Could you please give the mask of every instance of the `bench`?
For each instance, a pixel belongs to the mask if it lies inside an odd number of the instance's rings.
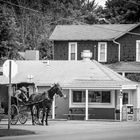
[[[75,116],[84,116],[84,120],[85,118],[85,114],[74,114],[70,113],[68,114],[64,114],[62,115],[67,116],[68,120],[72,120],[72,117]],[[88,116],[94,116],[96,114],[88,114]]]

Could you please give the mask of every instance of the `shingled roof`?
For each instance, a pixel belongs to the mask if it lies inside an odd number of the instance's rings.
[[[56,27],[53,32],[51,36],[50,35],[50,40],[55,40],[57,41],[62,40],[66,41],[64,40],[112,40],[117,38],[126,33],[130,31],[139,25],[140,24],[105,24],[107,25],[102,24],[102,25],[95,24],[93,25],[60,25],[56,26]]]
[[[48,86],[54,83],[59,82],[63,88],[87,88],[106,89],[106,88],[113,89],[119,89],[124,85],[129,85],[129,88],[136,85],[137,84],[123,77],[117,73],[105,66],[101,64],[94,60],[92,60],[86,61],[82,60],[80,61],[30,61],[15,61],[18,65],[18,74],[12,79],[12,83],[28,82],[28,75],[32,75],[33,77],[32,82],[39,86]],[[5,78],[7,77],[1,76],[0,78],[0,82],[1,84],[8,83],[8,79]]]
[[[140,71],[140,62],[134,62],[136,61],[130,62],[126,62],[120,61],[122,62],[118,62],[110,64],[107,64],[105,65],[117,72],[121,72],[132,73],[139,73]]]

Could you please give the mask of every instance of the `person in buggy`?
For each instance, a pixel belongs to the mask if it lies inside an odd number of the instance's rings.
[[[15,96],[17,99],[19,103],[24,103],[28,102],[28,96],[26,87],[22,86],[21,88],[15,91]]]

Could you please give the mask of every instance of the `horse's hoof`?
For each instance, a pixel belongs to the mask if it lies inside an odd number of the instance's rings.
[[[44,125],[42,123],[38,123],[38,125]]]
[[[44,123],[40,123],[40,125],[44,126]]]

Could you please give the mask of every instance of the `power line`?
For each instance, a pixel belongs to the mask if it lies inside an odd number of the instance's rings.
[[[19,5],[9,2],[2,0],[0,0],[0,1],[8,4],[14,6],[22,8],[28,10],[38,13],[42,13],[40,11],[29,8]]]
[[[134,35],[136,35],[140,36],[140,33],[129,32],[128,30],[128,32],[124,31],[122,31],[114,29],[106,28],[102,26],[99,27],[98,25],[94,24],[95,27],[100,28],[107,29],[105,30],[110,30],[122,33],[126,34],[126,33]],[[43,13],[41,12],[40,11],[29,8],[19,5],[9,2],[2,0],[0,0],[0,1],[8,4],[11,5],[22,8],[28,10],[38,13]],[[69,19],[65,18],[60,18],[62,19],[59,19],[55,21],[49,22],[49,24],[56,23],[59,21],[63,20],[72,21],[75,19],[73,18]],[[83,23],[85,22],[77,21],[82,24],[88,25],[90,24]],[[127,2],[131,3],[136,4],[134,3],[129,1]],[[101,23],[100,25],[102,25]]]
[[[37,10],[35,10],[31,8],[29,8],[19,5],[9,2],[3,1],[5,0],[0,0],[0,1],[8,4],[14,6],[22,8],[30,11],[38,13],[42,13],[42,14],[44,13]],[[49,24],[56,23],[57,23],[57,22],[62,20],[66,20],[70,21],[70,19],[62,18],[48,23]]]
[[[0,1],[13,6],[20,7],[20,8],[28,10],[34,12],[43,14],[44,13],[37,10],[35,10],[31,8],[29,8],[19,5],[9,2],[3,1],[5,0],[0,0]],[[55,21],[49,22],[49,24],[55,23],[61,20],[62,19],[64,20],[64,18],[63,18],[59,19]],[[65,18],[65,20],[66,20],[66,19]]]

